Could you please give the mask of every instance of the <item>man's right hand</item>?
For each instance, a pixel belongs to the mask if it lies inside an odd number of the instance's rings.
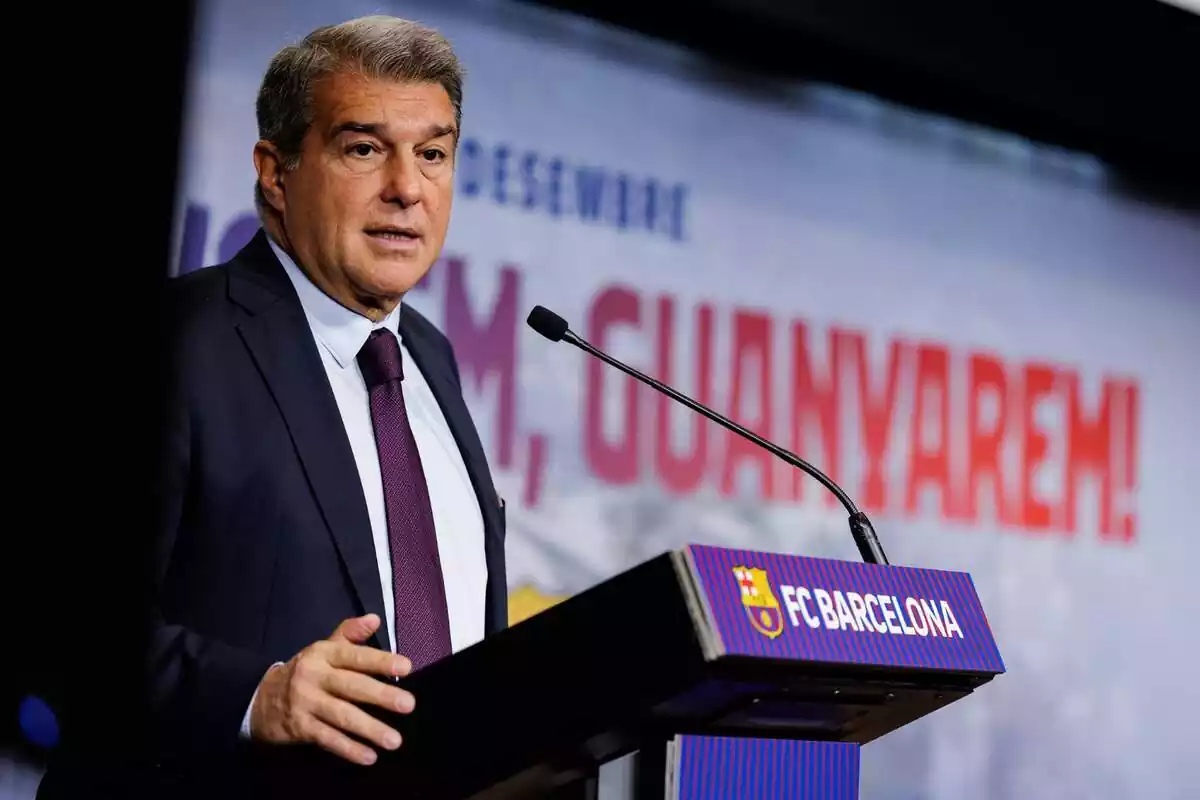
[[[347,734],[389,750],[396,750],[402,741],[399,733],[353,704],[368,703],[396,712],[409,713],[416,703],[412,694],[373,676],[405,676],[411,671],[411,662],[405,657],[363,645],[381,624],[377,614],[344,620],[329,638],[308,646],[285,664],[272,668],[262,679],[251,712],[251,738],[256,741],[271,743],[313,743],[349,761],[366,765],[374,763],[377,757],[375,750]]]

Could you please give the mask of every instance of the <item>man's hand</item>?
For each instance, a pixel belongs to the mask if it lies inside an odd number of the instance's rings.
[[[251,712],[251,736],[256,741],[272,743],[313,743],[349,761],[366,765],[374,763],[377,755],[374,749],[351,738],[348,734],[389,750],[396,750],[401,744],[400,734],[352,703],[368,703],[397,712],[409,713],[416,702],[410,693],[372,676],[405,676],[411,671],[411,662],[405,657],[362,645],[381,624],[377,614],[344,620],[329,638],[308,646],[285,664],[269,670],[261,682]]]

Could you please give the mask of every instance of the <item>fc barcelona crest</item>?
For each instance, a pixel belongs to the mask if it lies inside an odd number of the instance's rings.
[[[765,571],[761,569],[735,565],[733,572],[738,584],[742,603],[750,623],[759,633],[773,639],[781,635],[784,629],[782,609],[772,591]]]

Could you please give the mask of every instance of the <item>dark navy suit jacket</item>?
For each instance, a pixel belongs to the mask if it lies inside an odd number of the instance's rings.
[[[312,642],[327,637],[343,619],[373,612],[385,619],[382,591],[367,510],[352,452],[320,356],[294,288],[261,231],[232,261],[174,279],[170,294],[172,360],[164,470],[164,516],[156,556],[157,597],[148,682],[150,738],[129,779],[163,797],[184,794],[186,783],[209,797],[232,796],[248,786],[257,750],[238,739],[242,719],[258,683],[273,661],[285,661]],[[482,445],[463,398],[457,364],[449,341],[427,320],[406,306],[400,320],[401,337],[433,390],[460,448],[483,514],[488,581],[485,606],[479,609],[489,635],[506,626],[505,518]],[[388,649],[383,627],[370,644]]]

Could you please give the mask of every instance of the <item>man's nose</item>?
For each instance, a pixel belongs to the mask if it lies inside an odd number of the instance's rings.
[[[387,202],[399,203],[404,208],[420,202],[422,194],[422,178],[416,155],[409,153],[398,153],[388,164],[388,178],[385,186],[383,199]]]

